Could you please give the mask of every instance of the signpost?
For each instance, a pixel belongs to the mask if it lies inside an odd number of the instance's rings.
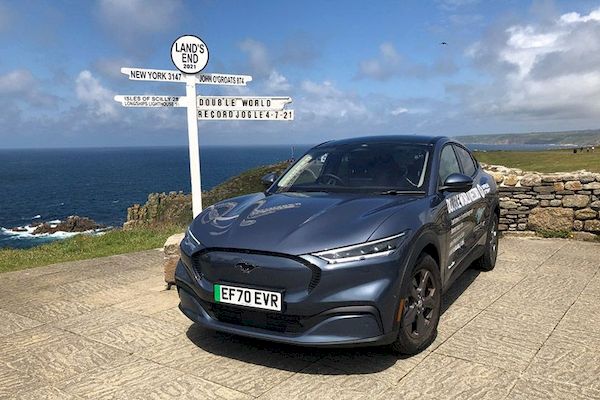
[[[193,214],[195,218],[202,210],[200,165],[198,135],[198,120],[269,120],[290,121],[294,119],[294,111],[284,108],[293,100],[289,97],[241,96],[197,96],[196,85],[226,85],[244,86],[252,80],[252,76],[211,73],[201,73],[208,63],[209,57],[208,47],[198,36],[184,35],[175,40],[171,47],[171,58],[177,70],[162,70],[124,67],[120,69],[130,80],[186,83],[186,96],[142,95],[118,95],[113,98],[126,107],[187,107],[188,134]]]

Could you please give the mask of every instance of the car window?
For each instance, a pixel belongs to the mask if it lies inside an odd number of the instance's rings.
[[[457,154],[460,160],[465,175],[472,176],[475,174],[476,169],[477,169],[473,159],[469,153],[463,148],[459,146],[454,146]]]
[[[368,191],[379,192],[386,190],[415,191],[425,187],[429,154],[428,147],[423,145],[384,143],[357,143],[332,147],[316,148],[309,151],[280,178],[277,185],[277,192],[294,191],[334,191],[361,192]]]
[[[443,184],[448,176],[453,173],[461,173],[460,167],[454,151],[452,146],[448,145],[443,148],[441,154],[439,172],[440,183]]]

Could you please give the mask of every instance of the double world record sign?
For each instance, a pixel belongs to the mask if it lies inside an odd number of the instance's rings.
[[[229,120],[237,119],[246,120],[294,120],[294,110],[285,110],[284,107],[293,100],[289,97],[247,96],[197,96],[197,107],[198,119]]]

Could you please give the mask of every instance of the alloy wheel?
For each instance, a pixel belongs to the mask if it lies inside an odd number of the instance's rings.
[[[436,313],[439,312],[438,308],[440,292],[435,286],[435,282],[431,273],[426,269],[419,269],[414,273],[410,291],[406,305],[405,314],[403,320],[403,328],[412,338],[420,338],[426,336],[429,331],[433,328],[433,321]]]

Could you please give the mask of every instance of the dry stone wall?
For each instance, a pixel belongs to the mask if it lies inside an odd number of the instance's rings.
[[[484,169],[493,176],[498,186],[500,199],[500,220],[499,229],[503,231],[522,231],[579,232],[583,235],[600,234],[600,174],[583,171],[545,174],[534,172],[526,172],[522,170],[493,165],[484,165]]]

